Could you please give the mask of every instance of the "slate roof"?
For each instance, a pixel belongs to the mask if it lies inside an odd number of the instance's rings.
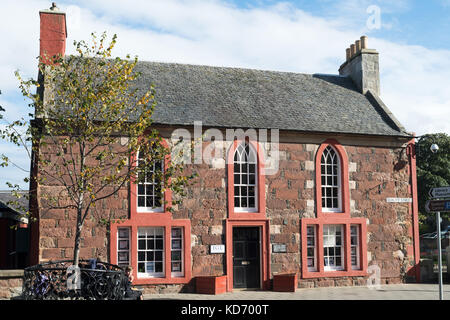
[[[23,219],[23,216],[29,207],[29,200],[23,196],[29,192],[27,191],[23,191],[19,192],[22,197],[18,200],[10,191],[4,190],[0,190],[0,218],[5,217],[10,218],[15,220],[19,220]],[[19,207],[16,208],[15,205],[9,204],[7,203],[11,201],[18,201]]]
[[[203,127],[259,128],[287,130],[307,132],[341,133],[408,137],[412,135],[407,133],[379,98],[370,94],[362,95],[349,77],[334,75],[306,74],[248,69],[140,61],[134,70],[141,72],[141,76],[135,85],[141,90],[147,89],[151,83],[155,84],[157,105],[153,118],[155,124],[192,126],[195,121],[202,121]]]

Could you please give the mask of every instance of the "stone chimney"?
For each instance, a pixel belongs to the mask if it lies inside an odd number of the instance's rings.
[[[373,49],[368,49],[367,46],[368,41],[367,36],[363,36],[358,40],[346,49],[346,62],[341,65],[339,69],[339,74],[345,76],[349,76],[356,85],[362,94],[365,94],[369,90],[378,96],[380,95],[379,61],[379,55],[377,51]]]
[[[46,10],[42,10],[39,12],[40,18],[40,56],[46,64],[52,64],[51,57],[58,55],[64,56],[65,52],[67,32],[66,23],[66,16],[64,12],[61,12],[53,1],[51,8]]]

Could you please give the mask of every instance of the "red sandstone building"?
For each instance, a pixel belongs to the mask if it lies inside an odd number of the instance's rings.
[[[227,292],[239,287],[272,290],[274,275],[296,273],[297,287],[364,285],[374,269],[378,268],[382,283],[399,283],[409,278],[418,279],[419,247],[415,153],[413,136],[405,130],[379,98],[378,52],[367,48],[367,38],[363,37],[347,50],[347,58],[339,70],[339,75],[308,74],[166,63],[140,62],[136,68],[143,74],[136,86],[144,88],[151,82],[156,84],[158,105],[153,116],[155,126],[169,144],[175,130],[194,136],[194,122],[200,121],[204,132],[225,136],[227,129],[263,129],[279,134],[277,170],[268,170],[271,144],[232,138],[213,143],[224,151],[214,161],[189,164],[189,170],[196,170],[199,174],[174,212],[169,212],[162,201],[171,199],[170,191],[165,192],[163,200],[153,193],[158,186],[152,181],[132,185],[104,203],[103,210],[122,212],[129,217],[123,223],[112,224],[109,230],[88,221],[83,232],[81,254],[83,258],[98,258],[116,264],[133,266],[135,283],[148,292],[195,291],[195,279],[202,276],[225,276]],[[36,208],[38,222],[31,227],[31,263],[71,258],[75,222],[67,210],[56,210],[43,214],[43,208]],[[64,54],[66,34],[65,14],[55,10],[40,11],[41,23],[40,53]],[[203,140],[202,147],[206,148],[212,142]]]

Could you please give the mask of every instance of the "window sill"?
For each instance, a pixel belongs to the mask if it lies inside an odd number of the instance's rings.
[[[189,277],[162,277],[158,278],[140,278],[136,279],[133,281],[133,285],[157,284],[184,284],[189,282],[191,280],[187,278]]]
[[[235,208],[234,211],[236,213],[259,213],[258,209],[242,210],[244,209]]]
[[[141,208],[143,209],[138,208],[136,212],[139,213],[164,213],[164,209],[163,208],[159,209],[147,209]]]
[[[367,276],[368,274],[366,271],[362,270],[339,270],[335,271],[331,270],[330,271],[314,272],[310,271],[302,273],[302,277],[303,279],[314,278],[320,278],[337,277],[341,277],[362,276]]]

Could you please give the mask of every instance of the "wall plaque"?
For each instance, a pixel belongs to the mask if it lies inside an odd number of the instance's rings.
[[[225,245],[210,245],[210,251],[211,255],[213,253],[225,253]]]
[[[287,252],[287,248],[286,244],[273,244],[272,247],[272,252],[277,253],[285,253]]]

